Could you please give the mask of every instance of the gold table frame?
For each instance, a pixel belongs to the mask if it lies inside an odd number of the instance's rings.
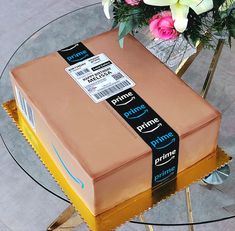
[[[77,226],[85,221],[90,229],[95,230],[102,230],[102,231],[114,229],[137,215],[141,221],[144,221],[144,217],[143,212],[153,207],[161,201],[166,199],[172,195],[184,189],[186,194],[187,211],[189,223],[193,223],[193,215],[190,194],[189,185],[199,180],[215,170],[231,161],[231,159],[219,146],[216,152],[211,154],[193,166],[178,174],[178,176],[173,180],[160,187],[148,190],[127,201],[104,213],[95,217],[90,212],[82,201],[74,195],[73,191],[69,186],[69,184],[65,182],[61,173],[59,174],[53,161],[49,160],[47,152],[22,115],[20,111],[17,111],[17,107],[14,100],[4,103],[3,106],[27,140],[31,145],[41,160],[55,179],[63,189],[66,194],[73,203],[63,212],[49,225],[47,230],[70,230]],[[205,98],[213,78],[216,67],[224,44],[224,40],[219,40],[218,44],[213,57],[201,94],[203,98]],[[202,49],[201,43],[197,47],[197,52],[192,56],[183,62],[176,71],[176,73],[180,78],[195,59]],[[153,227],[150,225],[146,225],[146,230],[153,231]],[[189,226],[189,230],[193,231],[194,230],[193,226]]]

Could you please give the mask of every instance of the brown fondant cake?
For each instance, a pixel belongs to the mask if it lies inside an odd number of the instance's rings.
[[[220,122],[220,113],[213,108],[148,51],[132,36],[128,36],[125,40],[125,48],[121,49],[118,44],[116,31],[111,31],[83,41],[83,45],[94,55],[103,53],[127,75],[136,84],[132,88],[145,103],[162,118],[173,131],[178,134],[179,139],[178,148],[164,152],[164,148],[169,144],[176,141],[172,132],[167,132],[161,136],[157,136],[148,144],[140,134],[149,133],[158,128],[161,124],[156,116],[150,120],[139,119],[139,124],[134,128],[127,119],[141,117],[141,110],[148,111],[142,104],[137,107],[126,109],[123,116],[110,104],[119,105],[124,105],[138,96],[126,91],[117,97],[113,96],[110,101],[95,102],[87,95],[97,85],[89,85],[85,90],[64,70],[70,66],[72,61],[77,59],[78,64],[80,54],[88,54],[81,52],[70,55],[67,61],[60,53],[56,52],[17,67],[11,71],[12,83],[18,105],[38,136],[78,195],[83,200],[94,215],[99,214],[109,209],[135,195],[148,189],[153,186],[153,166],[160,169],[165,163],[169,163],[178,156],[177,168],[173,167],[169,170],[180,172],[197,162],[216,150],[218,133]],[[97,81],[101,84],[104,75],[98,75],[89,82]],[[165,173],[162,169],[155,179],[161,178]],[[154,148],[163,150],[162,154],[158,156],[158,151],[154,152]],[[115,81],[119,81],[119,76],[115,74]],[[153,159],[153,151],[157,156]],[[103,70],[104,66],[98,66]]]

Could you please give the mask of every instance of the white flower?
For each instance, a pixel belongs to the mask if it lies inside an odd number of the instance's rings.
[[[102,3],[105,16],[109,19],[110,19],[109,7],[111,6],[114,1],[115,0],[102,0]]]
[[[195,12],[195,13],[199,15],[200,14],[208,11],[212,9],[213,7],[213,0],[144,0],[144,3],[149,5],[160,6],[166,6],[170,5],[173,20],[175,21],[174,25],[177,31],[181,33],[184,32],[187,27],[188,22],[188,18],[187,17],[189,12],[189,8],[192,8]]]

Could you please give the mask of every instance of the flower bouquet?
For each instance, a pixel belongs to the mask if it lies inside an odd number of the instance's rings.
[[[119,27],[119,43],[122,48],[124,43],[124,38],[128,33],[132,33],[146,26],[147,26],[152,37],[156,40],[177,40],[178,38],[183,36],[189,43],[195,46],[198,41],[205,47],[211,47],[215,46],[215,40],[221,38],[226,39],[231,47],[231,38],[235,38],[235,0],[103,0],[102,2],[105,14],[107,18],[110,18],[109,8],[112,4],[113,8],[114,27]]]

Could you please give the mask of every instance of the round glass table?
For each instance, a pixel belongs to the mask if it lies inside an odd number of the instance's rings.
[[[142,217],[136,218],[132,220],[139,222],[138,224],[129,222],[121,226],[120,230],[153,230],[154,223],[167,226],[173,226],[172,230],[180,230],[195,229],[191,226],[177,226],[177,224],[185,223],[186,225],[190,221],[206,223],[201,225],[197,226],[196,230],[220,230],[227,227],[229,231],[235,224],[234,220],[230,219],[216,223],[209,223],[218,219],[227,218],[235,215],[235,185],[234,162],[230,162],[231,173],[227,180],[221,185],[211,186],[205,185],[200,182],[190,185],[192,211],[190,220],[186,201],[188,194],[182,191],[162,202],[155,207],[145,212]],[[111,29],[113,23],[105,18],[101,4],[95,4],[82,8],[78,9],[54,20],[37,31],[25,41],[21,45],[12,56],[2,73],[0,81],[0,104],[13,99],[13,95],[9,75],[9,70],[18,65],[47,54],[61,49],[77,42],[101,33]],[[234,101],[235,93],[235,83],[234,76],[235,70],[234,63],[235,59],[234,50],[231,51],[228,47],[224,47],[216,73],[215,79],[212,83],[208,96],[208,101],[217,107],[223,114],[222,122],[219,140],[219,145],[228,152],[231,156],[235,155],[235,105]],[[0,129],[1,137],[9,153],[23,170],[46,190],[62,200],[68,201],[68,200],[34,152],[20,133],[2,108],[0,110]],[[203,50],[189,67],[183,78],[192,88],[199,92],[202,87],[212,55],[212,51]],[[153,226],[146,226],[143,222],[152,224]],[[83,225],[80,230],[87,229]],[[163,230],[159,226],[156,230]]]

